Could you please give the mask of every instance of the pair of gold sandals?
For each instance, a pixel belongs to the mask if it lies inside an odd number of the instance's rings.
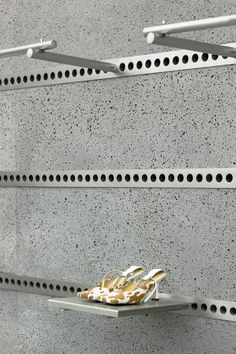
[[[158,300],[158,284],[166,275],[166,271],[162,269],[152,269],[147,275],[140,279],[134,279],[139,275],[145,270],[141,267],[137,266],[133,266],[123,272],[121,271],[114,270],[110,272],[106,273],[101,283],[97,286],[93,288],[79,292],[77,296],[84,299],[101,302],[114,305],[137,304],[141,303],[146,302],[151,299],[155,296],[155,300]],[[116,272],[118,276],[110,278],[107,277]]]

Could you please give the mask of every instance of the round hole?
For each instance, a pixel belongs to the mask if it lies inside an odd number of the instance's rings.
[[[26,288],[28,284],[26,280],[24,280],[23,283],[23,284]]]
[[[196,178],[197,182],[202,182],[203,178],[202,174],[197,174]]]
[[[5,278],[5,283],[8,284],[9,284],[9,279],[7,278]]]
[[[233,306],[230,310],[230,314],[234,316],[236,315],[236,308],[234,307]]]
[[[77,76],[77,71],[78,70],[74,69],[72,71],[72,76],[75,77]]]
[[[80,70],[80,76],[84,76],[85,72],[85,71],[82,67]]]
[[[33,82],[34,82],[34,75],[30,75],[30,81]]]
[[[142,62],[140,61],[138,61],[136,65],[137,69],[141,69],[142,67]]]
[[[61,181],[61,176],[59,175],[56,176],[56,181],[59,182]]]
[[[33,180],[33,175],[29,175],[29,181],[32,182]]]
[[[43,289],[47,289],[47,284],[45,283],[42,284]]]
[[[75,290],[74,287],[70,287],[70,292],[73,293],[74,293]]]
[[[30,281],[29,285],[31,286],[29,287],[33,287],[34,285],[33,281]]]
[[[37,81],[40,81],[41,79],[41,75],[39,74],[38,73],[36,77]]]
[[[204,62],[208,60],[209,56],[207,53],[203,53],[202,56],[202,61],[204,61]]]
[[[192,305],[191,303],[191,307],[193,310],[197,310],[198,306],[197,303],[193,303]]]
[[[125,181],[128,182],[129,182],[131,178],[129,174],[126,174],[125,177]]]
[[[129,62],[128,67],[129,70],[133,70],[134,65],[133,62]]]
[[[16,175],[16,179],[19,183],[20,179],[20,175]]]
[[[204,311],[208,310],[207,309],[207,305],[206,304],[202,304],[201,306],[201,310]]]
[[[67,290],[67,286],[63,286],[63,291],[66,292]]]
[[[71,71],[67,70],[65,72],[65,76],[67,79],[70,75],[70,72]]]
[[[160,63],[160,59],[156,58],[154,62],[155,67],[159,67],[161,62]]]
[[[112,182],[114,181],[114,177],[111,173],[109,176],[109,181]]]
[[[221,306],[220,309],[221,314],[226,314],[227,310],[225,306]]]
[[[11,284],[14,285],[15,284],[15,280],[13,279],[11,279]]]
[[[169,58],[167,57],[163,59],[165,60],[163,62],[164,66],[168,66],[170,62]]]
[[[92,75],[92,69],[90,68],[87,69],[87,74],[90,75]]]
[[[133,177],[134,182],[138,182],[139,180],[139,175],[137,174],[136,173]]]
[[[17,283],[18,284],[16,285],[21,286],[21,282],[18,278]]]
[[[213,60],[217,60],[219,56],[218,55],[214,55],[213,53],[212,58]]]
[[[54,178],[54,176],[53,175],[49,175],[49,181],[52,182],[53,182]]]
[[[148,178],[146,174],[143,174],[142,177],[142,181],[145,182],[146,182]]]
[[[71,175],[70,178],[71,182],[74,182],[75,180],[75,175]]]
[[[60,291],[60,285],[56,285],[56,290],[59,291]]]
[[[222,182],[223,178],[222,174],[217,174],[216,177],[216,181],[218,182]]]
[[[63,181],[66,182],[68,181],[68,176],[66,175],[63,176]]]
[[[121,63],[119,67],[120,71],[122,71],[122,73],[125,69],[125,64],[123,63]]]
[[[149,60],[146,60],[145,64],[146,68],[150,68],[151,66],[151,60],[147,59]]]
[[[55,78],[55,73],[53,71],[50,75],[51,79],[54,80]]]
[[[8,85],[8,79],[6,77],[4,80],[4,84],[7,85]]]
[[[4,282],[3,281],[2,277],[0,277],[0,283]]]
[[[212,174],[207,174],[206,177],[206,181],[210,183],[211,181],[212,183],[213,178]]]
[[[164,174],[160,174],[159,179],[160,182],[164,182],[165,180],[165,175]]]
[[[2,84],[2,80],[0,78],[0,87]]]
[[[177,179],[179,182],[183,182],[184,178],[183,174],[178,174]]]
[[[41,176],[37,175],[35,177],[36,182],[39,182],[40,181],[40,177]]]
[[[23,77],[23,82],[26,83],[27,83],[28,79],[28,77],[26,76]]]
[[[118,174],[116,178],[118,182],[121,182],[122,180],[122,175]]]
[[[82,182],[83,180],[83,176],[82,175],[78,175],[77,179],[78,179],[79,182]]]
[[[226,181],[228,182],[232,182],[233,180],[233,178],[232,174],[227,174],[226,177]]]
[[[77,288],[77,293],[81,292],[81,288]],[[87,290],[89,289],[84,289]]]
[[[173,59],[173,63],[174,65],[178,65],[179,61],[179,57],[177,56],[176,55]]]
[[[36,282],[36,287],[39,288],[40,288],[40,283],[38,282]]]
[[[51,290],[55,289],[54,288],[53,284],[49,284],[49,289]]]
[[[90,175],[87,174],[85,177],[86,182],[89,182],[90,180]]]
[[[8,180],[8,176],[6,175],[5,174],[3,178],[5,182],[6,181]]]
[[[193,180],[193,175],[192,174],[188,174],[187,176],[187,180],[188,182],[192,182]]]
[[[57,75],[59,79],[61,79],[63,75],[61,71],[59,71]]]
[[[27,179],[26,175],[25,174],[24,176],[23,174],[22,179],[25,183]]]
[[[45,81],[48,80],[48,74],[46,73],[44,73],[43,78]]]
[[[217,309],[216,304],[215,306],[214,304],[210,306],[210,311],[214,313],[218,310]]]
[[[194,63],[198,61],[199,57],[198,58],[198,53],[197,55],[196,53],[192,55],[192,62],[194,62]]]
[[[15,82],[15,81],[14,77],[11,77],[10,82],[13,86]]]
[[[97,69],[95,71],[96,74],[100,74],[101,71]]]
[[[173,182],[174,180],[174,175],[173,174],[169,174],[168,178],[169,182]]]
[[[184,64],[188,63],[189,59],[190,58],[186,55],[184,55],[182,59],[182,61]]]
[[[43,182],[46,182],[47,181],[47,177],[48,176],[44,175],[42,177]]]
[[[11,182],[15,181],[14,180],[14,176],[13,175],[9,175],[11,176],[9,177]]]
[[[94,174],[96,175],[93,175],[93,181],[96,182],[98,181],[98,175]]]
[[[103,173],[101,176],[101,181],[104,182],[106,181],[106,177]]]
[[[150,176],[150,180],[153,182],[157,181],[156,180],[156,176],[157,175],[153,174]]]
[[[16,80],[19,85],[21,82],[21,77],[18,76]]]

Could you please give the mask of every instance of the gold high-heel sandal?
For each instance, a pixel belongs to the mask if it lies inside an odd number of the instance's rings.
[[[146,302],[152,298],[154,294],[157,301],[158,297],[157,292],[158,283],[166,276],[166,272],[162,269],[153,269],[144,277],[138,281],[132,281],[128,284],[126,284],[115,290],[106,294],[101,295],[98,299],[101,302],[114,305],[137,304],[142,302]]]
[[[105,275],[101,283],[97,286],[93,288],[83,291],[80,292],[76,295],[81,298],[89,300],[97,301],[100,296],[108,294],[112,291],[116,289],[116,287],[123,285],[125,282],[134,278],[143,272],[143,268],[138,266],[133,266],[123,272],[119,270],[113,270],[105,274]],[[119,273],[119,275],[118,276],[113,278],[107,279],[107,277],[114,273]]]

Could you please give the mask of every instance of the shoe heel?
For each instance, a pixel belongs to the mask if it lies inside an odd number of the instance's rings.
[[[159,282],[157,282],[155,291],[154,292],[152,298],[153,301],[159,301],[159,291],[158,290]]]

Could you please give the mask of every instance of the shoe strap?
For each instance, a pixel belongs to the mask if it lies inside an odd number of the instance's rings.
[[[166,273],[166,271],[162,269],[152,269],[147,275],[142,278],[143,280],[154,279],[154,281],[159,281],[159,277],[160,279],[160,280],[165,277]],[[161,276],[162,275],[164,276]]]
[[[101,287],[104,287],[105,281],[108,280],[107,277],[112,274],[115,273],[120,273],[121,276],[123,272],[119,270],[113,270],[108,272],[104,275],[104,276],[101,283]]]
[[[130,278],[134,277],[143,272],[143,268],[139,266],[131,266],[131,267],[127,269],[128,270],[122,272],[122,275],[125,276],[130,279]]]

